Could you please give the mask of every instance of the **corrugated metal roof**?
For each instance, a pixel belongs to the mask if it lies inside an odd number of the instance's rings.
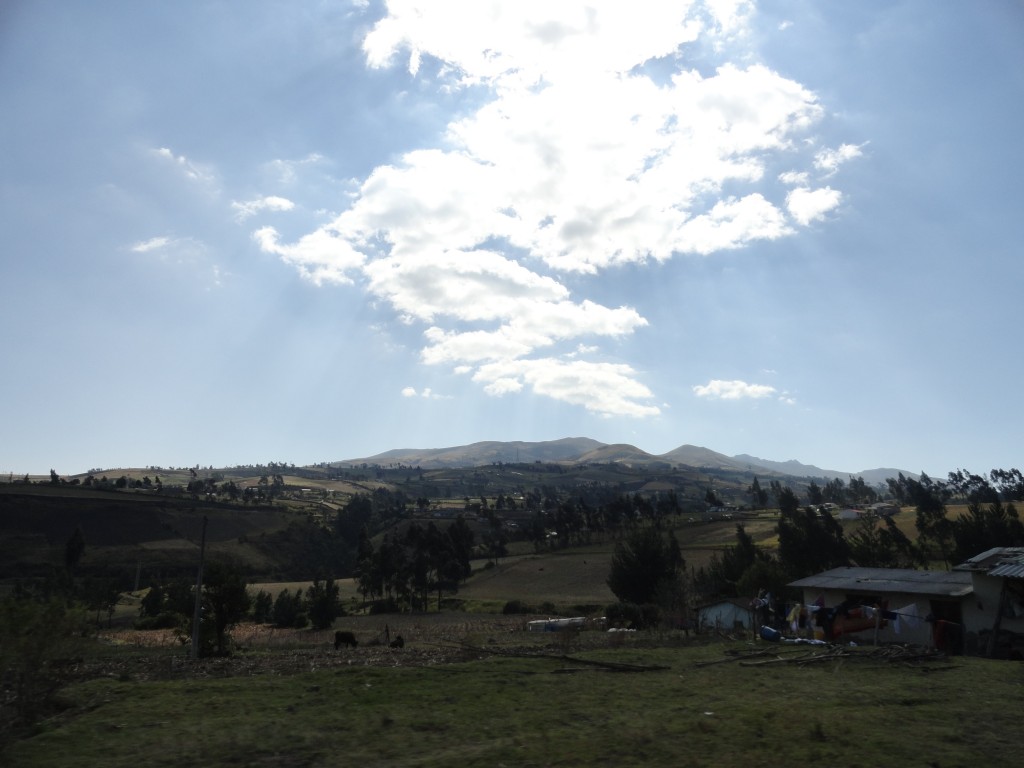
[[[957,566],[954,570],[963,571],[983,572],[990,576],[1013,578],[1024,578],[1024,547],[998,547],[986,551]]]
[[[1018,579],[1024,578],[1024,549],[1020,548],[1007,548],[1007,550],[999,560],[997,565],[989,571],[988,575],[993,576]]]
[[[939,597],[961,597],[973,593],[971,574],[967,572],[851,567],[841,567],[792,582],[787,586],[801,588],[813,588],[855,592],[916,594]]]

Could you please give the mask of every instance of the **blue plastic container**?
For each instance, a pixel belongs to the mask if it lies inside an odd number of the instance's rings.
[[[781,632],[778,630],[765,625],[760,628],[760,637],[765,640],[769,641],[778,642],[781,638]]]

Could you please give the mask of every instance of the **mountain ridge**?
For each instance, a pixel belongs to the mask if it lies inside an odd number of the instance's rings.
[[[391,450],[369,457],[332,462],[338,464],[408,464],[427,469],[472,467],[501,463],[620,463],[637,466],[674,465],[742,471],[760,470],[787,476],[846,480],[851,477],[859,477],[872,484],[884,484],[887,478],[894,477],[901,473],[905,476],[916,478],[918,474],[891,468],[875,468],[853,472],[825,469],[795,460],[777,461],[763,459],[747,454],[728,456],[704,447],[684,444],[664,454],[651,454],[628,443],[605,444],[587,437],[570,437],[549,441],[482,441],[466,445],[427,449],[405,448]]]

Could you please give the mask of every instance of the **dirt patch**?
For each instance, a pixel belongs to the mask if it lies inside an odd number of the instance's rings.
[[[108,676],[137,680],[156,679],[226,677],[266,674],[289,674],[355,666],[423,667],[462,662],[487,657],[486,647],[503,648],[513,647],[542,648],[562,643],[555,633],[530,633],[525,627],[534,616],[451,614],[396,614],[340,618],[329,631],[281,629],[266,625],[244,624],[234,627],[232,638],[235,650],[230,657],[203,659],[193,663],[188,657],[188,648],[172,630],[127,630],[102,632],[98,637],[100,643],[128,648],[151,649],[154,653],[125,654],[124,658],[74,661],[65,672],[78,679]],[[351,631],[360,642],[357,648],[334,649],[334,630]],[[405,647],[393,649],[388,643],[401,635]]]

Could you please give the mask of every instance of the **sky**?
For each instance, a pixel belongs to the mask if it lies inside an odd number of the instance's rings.
[[[662,454],[684,444],[849,472],[885,466],[932,475],[1020,466],[1024,209],[1024,4],[1014,1],[679,0],[635,3],[459,0],[176,2],[9,0],[0,5],[0,405],[0,474],[79,473],[90,469],[324,462],[366,457],[391,449],[585,437]]]

